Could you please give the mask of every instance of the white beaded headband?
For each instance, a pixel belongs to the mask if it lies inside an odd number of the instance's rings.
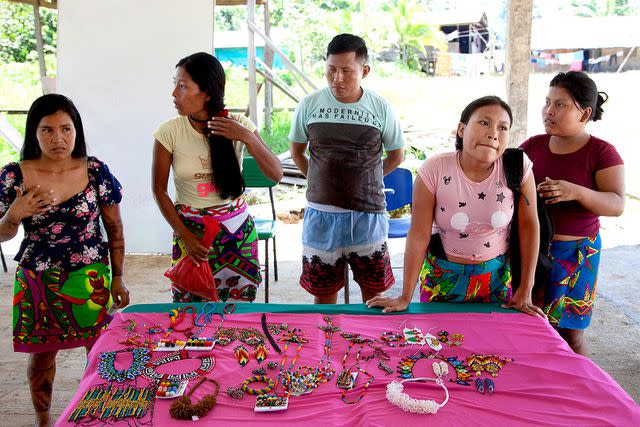
[[[436,414],[439,408],[443,407],[449,401],[449,393],[441,377],[448,374],[448,366],[446,362],[441,361],[439,362],[434,362],[432,367],[437,378],[426,378],[426,377],[406,379],[400,382],[394,381],[387,384],[387,389],[386,396],[390,403],[401,408],[405,411],[421,414]],[[432,400],[420,400],[412,398],[402,391],[404,390],[403,382],[414,382],[416,381],[433,381],[444,389],[445,393],[445,400],[440,404]]]

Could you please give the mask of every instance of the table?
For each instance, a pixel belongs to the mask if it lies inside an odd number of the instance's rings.
[[[387,383],[399,379],[396,371],[401,358],[420,352],[417,346],[386,347],[394,373],[389,375],[379,369],[376,358],[359,364],[375,377],[363,399],[357,404],[345,404],[335,383],[349,342],[336,332],[332,337],[331,362],[336,372],[329,382],[320,385],[310,394],[290,398],[289,409],[282,412],[254,413],[255,396],[246,396],[241,400],[233,400],[224,393],[228,386],[238,386],[259,364],[252,355],[246,367],[241,367],[232,352],[237,343],[214,347],[215,367],[206,377],[217,379],[221,387],[216,406],[199,421],[198,425],[236,425],[291,426],[318,423],[327,426],[347,425],[356,426],[449,426],[453,425],[528,426],[532,425],[565,426],[640,425],[640,408],[614,380],[589,359],[575,354],[546,321],[489,304],[412,303],[406,312],[382,315],[377,309],[369,309],[361,304],[326,306],[240,303],[235,305],[235,312],[226,316],[223,327],[260,328],[261,313],[266,311],[268,323],[286,322],[290,328],[301,328],[309,340],[302,348],[294,369],[302,365],[316,366],[322,357],[326,337],[318,325],[326,325],[322,316],[328,315],[334,324],[344,331],[361,333],[364,337],[377,338],[384,332],[416,327],[435,336],[440,330],[465,335],[461,346],[450,346],[445,343],[437,356],[463,361],[472,354],[496,355],[510,359],[494,378],[483,371],[479,377],[492,379],[496,385],[494,395],[478,393],[473,380],[478,377],[472,370],[469,385],[455,384],[456,372],[451,365],[446,384],[450,397],[448,403],[435,414],[412,414],[390,404],[385,396]],[[158,322],[166,328],[169,322],[168,311],[186,304],[146,304],[132,306],[117,314],[89,354],[87,367],[77,392],[58,422],[60,426],[77,425],[67,419],[90,386],[106,382],[96,372],[100,353],[127,347],[118,342],[124,335],[129,321],[149,325]],[[405,384],[405,392],[417,399],[432,399],[439,403],[444,400],[444,391],[433,382]],[[168,416],[171,400],[156,399],[152,425],[192,425],[192,421],[177,421]],[[196,368],[200,361],[187,360],[161,366],[165,372],[185,372]],[[418,359],[413,370],[414,375],[434,377],[430,360]],[[354,399],[363,392],[366,379],[362,374],[346,398]],[[191,396],[195,403],[214,388],[206,383]],[[221,320],[217,315],[200,336],[212,335]],[[269,353],[267,361],[282,362],[280,357],[267,342]],[[348,354],[346,367],[355,364],[356,343]],[[290,344],[287,353],[287,367],[294,356],[297,345]],[[139,388],[150,382],[142,376],[133,381]],[[430,347],[423,347],[423,354],[435,353]],[[266,370],[271,377],[276,378],[277,370]],[[216,311],[221,312],[225,304],[219,302]],[[366,346],[361,356],[372,353]],[[132,361],[122,358],[122,367]],[[135,425],[122,422],[116,425]],[[198,310],[202,304],[193,304]]]

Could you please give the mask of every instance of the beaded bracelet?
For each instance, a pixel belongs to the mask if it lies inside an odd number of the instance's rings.
[[[433,362],[433,368],[436,378],[416,378],[406,379],[400,382],[393,381],[387,384],[386,396],[390,403],[403,409],[404,411],[421,414],[436,414],[438,410],[448,402],[449,398],[449,394],[441,376],[448,374],[448,366],[446,362]],[[432,400],[421,400],[412,398],[402,391],[404,390],[403,382],[413,382],[414,381],[433,381],[445,390],[445,400],[440,404]]]
[[[271,392],[275,386],[275,382],[270,378],[264,375],[258,375],[246,379],[241,385],[241,390],[250,395],[262,395]],[[254,383],[260,383],[260,382],[268,384],[266,388],[254,389],[249,387],[249,384]]]

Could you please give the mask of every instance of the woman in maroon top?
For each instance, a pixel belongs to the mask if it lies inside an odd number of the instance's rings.
[[[554,264],[549,288],[546,292],[543,308],[551,323],[576,353],[587,355],[583,331],[589,326],[594,302],[601,243],[599,233],[599,216],[620,216],[624,209],[624,171],[623,160],[611,144],[588,134],[585,127],[588,122],[601,119],[603,112],[602,105],[608,98],[606,93],[598,91],[592,79],[582,72],[569,72],[556,75],[551,81],[542,114],[546,134],[530,137],[521,147],[531,159],[538,192],[545,201],[548,210],[555,224],[555,233],[551,247],[551,253]]]

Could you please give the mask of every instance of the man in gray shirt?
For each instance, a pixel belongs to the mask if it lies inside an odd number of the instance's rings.
[[[303,270],[300,280],[301,286],[315,296],[315,303],[336,303],[338,291],[344,286],[346,263],[350,265],[356,282],[361,286],[363,302],[390,288],[394,283],[386,241],[388,229],[382,178],[402,163],[404,143],[399,121],[387,101],[359,85],[370,71],[367,61],[367,48],[363,38],[349,34],[339,34],[328,44],[326,74],[329,86],[305,97],[296,108],[290,133],[292,159],[308,179],[307,198],[308,202],[303,225]],[[383,148],[387,156],[382,160]]]

